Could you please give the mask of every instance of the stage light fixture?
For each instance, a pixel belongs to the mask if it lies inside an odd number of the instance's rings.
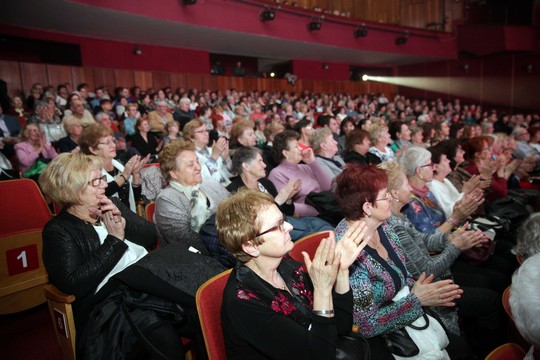
[[[270,9],[266,9],[261,13],[260,18],[263,21],[270,21],[274,20],[276,15],[274,11]]]
[[[368,31],[366,27],[364,26],[362,26],[360,27],[354,31],[354,37],[357,38],[362,37],[366,37],[368,35]]]
[[[318,20],[314,20],[308,24],[308,30],[311,31],[319,31],[321,29],[322,25],[322,23]]]
[[[139,56],[143,54],[142,50],[139,46],[135,45],[133,49],[133,54]]]

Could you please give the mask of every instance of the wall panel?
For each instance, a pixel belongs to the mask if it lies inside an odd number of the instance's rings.
[[[94,76],[94,68],[90,67],[71,67],[72,82],[71,80],[72,89],[76,89],[76,86],[81,83],[87,83],[90,89],[96,89],[94,88],[105,84],[100,83],[96,83]]]
[[[116,87],[120,86],[130,88],[135,82],[134,71],[132,70],[120,69],[115,69],[114,72],[115,81]]]
[[[27,95],[22,93],[23,86],[22,85],[22,79],[20,69],[20,65],[18,62],[10,61],[0,61],[0,78],[6,82],[8,90],[8,93],[11,97],[16,96],[20,96]]]
[[[96,86],[105,86],[108,88],[109,94],[114,94],[114,89],[117,83],[115,77],[115,70],[107,68],[94,68],[94,82]],[[78,83],[74,83],[74,89]]]
[[[22,89],[25,95],[28,96],[32,85],[34,83],[48,84],[47,73],[46,68],[46,64],[29,63],[21,62],[20,67],[22,82]]]
[[[49,64],[45,67],[47,67],[47,80],[48,78],[47,84],[50,84],[56,87],[57,85],[68,82],[72,84],[71,66],[65,65],[55,65]]]
[[[152,72],[148,71],[134,71],[134,82],[133,84],[138,86],[142,89],[147,89],[153,86],[153,76]]]

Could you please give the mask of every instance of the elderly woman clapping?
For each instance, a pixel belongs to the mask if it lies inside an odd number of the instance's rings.
[[[305,203],[306,196],[311,192],[316,192],[327,191],[331,189],[332,180],[326,173],[320,164],[315,161],[315,157],[312,149],[308,149],[302,150],[298,144],[298,134],[293,131],[284,131],[276,135],[273,145],[273,153],[276,161],[280,164],[270,172],[269,179],[274,184],[278,191],[285,187],[290,181],[300,179],[301,183],[300,189],[293,199],[295,207],[295,214],[302,216],[316,216],[318,213],[314,207]],[[299,164],[302,160],[305,164]]]
[[[403,152],[399,157],[398,162],[405,172],[412,190],[412,198],[409,205],[404,211],[409,219],[420,232],[433,233],[438,230],[444,233],[449,231],[459,226],[471,214],[475,211],[481,202],[474,197],[467,198],[457,204],[453,208],[451,216],[447,217],[433,194],[426,185],[434,179],[434,165],[431,159],[431,153],[426,149],[419,147],[411,147]]]
[[[367,337],[372,348],[386,348],[380,336],[402,328],[423,317],[423,306],[455,306],[454,301],[461,296],[462,290],[450,280],[433,281],[433,275],[426,276],[425,272],[415,281],[407,269],[405,256],[399,237],[386,222],[391,215],[391,195],[388,191],[388,177],[384,171],[372,165],[365,166],[349,165],[337,178],[336,198],[343,211],[345,217],[336,228],[336,239],[340,240],[343,234],[360,222],[366,223],[371,240],[352,265],[350,269],[350,281],[355,305],[353,311],[354,324],[358,326],[360,333]],[[446,336],[434,337],[433,347],[420,349],[420,354],[428,352],[441,359],[448,358],[445,349],[448,343]]]
[[[271,196],[256,190],[244,189],[220,203],[216,217],[218,235],[221,241],[238,261],[230,275],[224,291],[221,313],[223,334],[228,359],[336,359],[336,349],[340,344],[339,335],[349,334],[352,327],[352,299],[349,283],[349,267],[369,240],[365,235],[365,223],[357,224],[344,234],[342,243],[336,245],[333,237],[322,240],[312,260],[304,252],[307,274],[302,265],[286,256],[294,245],[290,236],[291,226],[284,218]],[[361,353],[354,358],[361,358]]]
[[[211,179],[206,179],[203,183],[201,168],[193,143],[179,140],[167,144],[163,149],[160,155],[160,165],[163,176],[169,185],[161,191],[156,200],[156,207],[155,220],[160,236],[162,245],[178,243],[193,251],[209,254],[199,236],[199,232],[202,226],[209,217],[215,213],[218,204],[229,194],[221,184]]]

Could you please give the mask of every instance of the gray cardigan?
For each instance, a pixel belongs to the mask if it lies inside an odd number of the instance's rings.
[[[449,242],[448,243],[446,234],[438,232],[431,234],[419,232],[409,220],[406,216],[399,217],[393,215],[386,221],[394,230],[400,239],[407,258],[406,267],[415,279],[418,279],[423,271],[427,275],[434,274],[436,279],[442,276],[450,274],[450,267],[460,254],[461,250]],[[430,251],[440,252],[434,256],[429,255]]]
[[[189,199],[183,194],[174,189],[169,185],[160,192],[156,200],[156,206],[155,219],[162,246],[173,243],[180,243],[189,248],[191,246],[198,250],[204,254],[209,254],[198,233],[191,230],[190,226],[191,218],[191,209]],[[207,198],[209,203],[209,209],[212,214],[215,214],[217,207],[221,201],[227,197],[229,193],[221,184],[211,179],[206,179],[201,184],[200,189]]]

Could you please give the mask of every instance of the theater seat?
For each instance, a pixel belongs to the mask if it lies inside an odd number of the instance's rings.
[[[512,343],[508,343],[502,345],[495,349],[489,354],[486,356],[485,360],[521,360],[525,357],[526,353],[519,345]]]
[[[226,359],[225,347],[221,325],[221,307],[224,289],[232,269],[230,269],[210,279],[200,286],[196,294],[196,305],[203,334],[206,348],[209,360],[222,360]]]
[[[294,244],[294,248],[290,251],[289,255],[296,261],[304,263],[304,260],[302,255],[302,251],[306,251],[312,260],[318,247],[323,238],[329,237],[329,231],[321,231],[306,236],[298,240]]]

